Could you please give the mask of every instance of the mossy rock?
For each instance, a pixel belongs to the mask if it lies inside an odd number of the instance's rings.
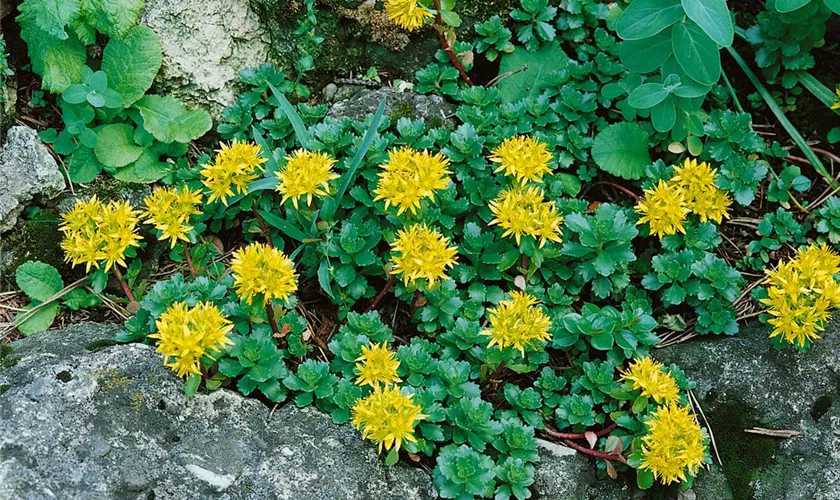
[[[439,46],[438,36],[430,26],[409,34],[388,20],[381,2],[353,0],[332,0],[319,3],[317,12],[318,26],[317,33],[325,38],[320,46],[308,47],[316,61],[317,70],[306,75],[312,88],[320,88],[333,78],[363,74],[372,66],[387,73],[389,79],[398,78],[412,80],[415,71],[430,63]],[[291,72],[299,53],[300,37],[294,34],[298,21],[306,12],[301,0],[252,0],[252,4],[272,37],[272,57],[281,68]],[[508,20],[508,14],[519,2],[515,0],[461,0],[455,9],[462,18],[462,26],[456,31],[461,39],[470,40],[474,34],[474,24],[497,14]]]
[[[655,352],[655,356],[667,364],[676,363],[698,384],[695,393],[710,424],[723,464],[713,474],[701,473],[695,485],[696,498],[753,498],[757,499],[840,498],[840,463],[836,451],[840,445],[840,356],[840,321],[836,320],[829,324],[821,339],[806,353],[775,349],[768,337],[769,329],[760,325],[745,328],[735,337],[697,339]],[[800,435],[786,440],[743,432],[754,427],[798,431]]]

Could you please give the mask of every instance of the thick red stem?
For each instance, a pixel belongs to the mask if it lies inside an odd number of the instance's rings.
[[[459,60],[452,47],[449,43],[444,32],[442,17],[439,13],[441,9],[440,0],[434,0],[434,8],[438,13],[435,19],[436,24],[441,47],[447,55],[450,61],[458,71],[463,81],[467,83],[471,88],[474,84],[467,73],[462,64]]]
[[[184,250],[185,259],[191,274],[194,278],[198,276],[198,274],[194,266],[191,256],[189,247],[185,245]]]
[[[368,312],[374,309],[384,297],[387,292],[391,287],[395,280],[395,275],[390,275],[386,283],[367,308],[364,312]]]
[[[568,440],[562,440],[561,444],[569,447],[581,453],[597,458],[622,462],[622,463],[626,463],[626,459],[622,455],[618,455],[609,453],[601,452],[587,448],[572,441]]]
[[[550,428],[544,428],[542,431],[549,436],[559,440],[570,439],[586,439],[585,433],[563,433]],[[608,434],[618,426],[614,422],[607,427],[594,433],[598,438]]]
[[[277,324],[272,306],[270,302],[265,303],[265,307],[270,325],[274,334],[281,335],[280,331]]]
[[[274,247],[273,242],[272,242],[268,233],[268,229],[262,217],[254,210],[254,214],[257,221],[266,240],[266,245],[269,247]]]
[[[119,270],[116,265],[112,268],[114,273],[114,274],[120,284],[123,291],[128,299],[130,303],[137,303],[137,301],[127,282],[124,278],[122,274]]]

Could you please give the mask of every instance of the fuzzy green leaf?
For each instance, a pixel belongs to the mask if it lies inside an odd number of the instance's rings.
[[[104,49],[101,68],[107,74],[109,86],[121,95],[123,99],[123,107],[129,107],[142,97],[151,86],[161,64],[162,50],[157,35],[149,28],[145,26],[136,26],[127,32],[126,36],[122,39],[112,39]]]
[[[538,52],[529,52],[522,47],[518,47],[512,52],[503,56],[500,63],[499,74],[503,75],[509,72],[519,71],[501,80],[498,85],[499,91],[503,102],[515,102],[526,97],[539,94],[547,84],[551,72],[564,69],[568,63],[568,57],[557,42],[546,44]]]
[[[25,308],[25,311],[19,313],[16,319],[16,326],[19,331],[25,335],[31,335],[48,329],[52,324],[57,314],[59,306],[55,301],[41,308],[25,320],[18,322],[30,310],[35,307],[35,304],[31,304]]]
[[[122,38],[138,21],[143,8],[144,0],[85,0],[84,11],[87,22],[96,29],[112,38]]]
[[[64,284],[60,274],[53,266],[42,262],[33,261],[29,261],[20,265],[17,269],[15,275],[16,282],[18,286],[27,296],[36,301],[43,302],[49,299],[64,288]]]
[[[81,81],[82,69],[87,57],[85,47],[75,34],[70,34],[67,39],[63,40],[56,39],[34,25],[27,26],[23,25],[21,33],[21,37],[25,40],[33,71],[42,77],[42,88],[54,93],[61,93],[70,85]]]
[[[144,120],[145,127],[158,140],[164,143],[178,142],[187,143],[200,137],[210,130],[212,123],[210,115],[204,109],[187,110],[183,103],[171,96],[147,95],[136,102],[135,106],[139,109]]]
[[[603,170],[614,175],[628,179],[638,179],[643,176],[646,166],[652,163],[648,148],[648,136],[637,124],[626,122],[611,125],[596,136],[592,150],[592,156],[598,166]]]
[[[97,145],[94,151],[97,159],[104,165],[108,167],[118,168],[128,165],[137,160],[144,151],[144,149],[134,143],[133,138],[134,128],[128,124],[111,124],[102,128],[97,135]]]

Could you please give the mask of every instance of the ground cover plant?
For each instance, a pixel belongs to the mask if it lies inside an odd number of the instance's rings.
[[[493,16],[476,24],[472,38],[461,39],[462,21],[455,0],[386,0],[381,7],[400,30],[439,38],[441,50],[415,75],[412,90],[437,94],[457,104],[454,125],[434,124],[412,116],[389,117],[384,101],[362,120],[328,118],[326,104],[297,100],[311,95],[301,78],[318,69],[308,51],[329,33],[319,33],[314,2],[308,2],[300,32],[308,34],[293,78],[269,63],[240,73],[244,90],[214,129],[221,142],[215,151],[189,158],[186,144],[204,135],[211,125],[207,112],[187,109],[173,97],[148,94],[160,64],[160,48],[151,29],[135,26],[141,4],[117,1],[119,9],[73,2],[59,8],[35,0],[24,0],[20,21],[34,69],[55,96],[64,125],[41,133],[56,153],[66,158],[70,179],[81,184],[107,174],[126,181],[157,183],[139,208],[123,201],[86,197],[61,216],[62,244],[68,263],[84,269],[91,292],[67,290],[58,271],[41,262],[17,268],[17,284],[32,299],[16,326],[28,335],[49,326],[60,308],[96,307],[118,285],[132,314],[117,339],[146,343],[183,379],[185,391],[232,389],[270,404],[314,405],[338,423],[350,423],[372,442],[389,466],[401,460],[430,467],[441,498],[529,498],[539,460],[536,437],[552,440],[592,457],[600,477],[633,476],[642,490],[655,484],[688,489],[712,460],[714,446],[691,391],[695,383],[677,366],[655,361],[655,350],[699,335],[736,335],[743,320],[760,316],[772,329],[768,342],[806,354],[840,303],[840,186],[823,161],[837,156],[808,143],[783,112],[805,97],[838,109],[838,96],[807,71],[816,67],[810,53],[823,45],[826,22],[840,5],[831,0],[769,1],[752,26],[739,26],[725,0],[522,1],[507,16]],[[178,271],[147,287],[137,278],[144,249],[158,240],[163,242]],[[778,120],[791,140],[779,134],[768,139],[754,129],[754,115]],[[98,30],[110,38],[101,56],[88,61],[84,48]],[[733,72],[754,88],[753,115],[741,104],[753,88],[733,87]],[[473,69],[480,65],[498,65],[493,81],[477,82]],[[760,77],[738,51],[753,48]],[[831,127],[820,140],[840,141],[840,133]]]

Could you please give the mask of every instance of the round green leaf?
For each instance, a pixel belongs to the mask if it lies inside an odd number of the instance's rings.
[[[134,26],[123,39],[112,39],[103,50],[102,69],[107,75],[110,87],[122,96],[122,106],[128,107],[141,98],[150,87],[161,65],[161,45],[156,34],[149,28],[145,26]]]
[[[678,63],[689,77],[704,85],[713,85],[720,79],[721,69],[719,47],[697,24],[689,20],[674,26],[672,39],[674,54]]]
[[[29,261],[18,266],[15,275],[16,282],[18,286],[27,296],[36,301],[43,302],[49,299],[64,288],[64,283],[58,271],[52,266],[43,262]]]
[[[93,181],[102,170],[102,166],[96,158],[91,148],[87,147],[79,147],[73,154],[66,159],[68,169],[71,180],[76,183],[85,184]]]
[[[685,15],[680,0],[636,0],[623,11],[616,24],[616,31],[619,37],[625,40],[640,40],[648,38],[661,32],[681,19]]]
[[[823,0],[826,6],[836,14],[840,14],[840,0]]]
[[[116,168],[123,167],[137,160],[145,149],[136,145],[133,140],[133,127],[128,124],[111,124],[102,128],[97,135],[97,145],[94,151],[97,159],[105,166]]]
[[[671,75],[676,75],[680,81],[680,85],[674,90],[674,94],[679,97],[686,98],[698,98],[703,97],[711,90],[711,86],[702,85],[688,76],[676,60],[676,57],[671,57],[662,65],[661,72],[663,79],[667,78]]]
[[[671,34],[670,30],[667,29],[651,37],[643,40],[631,40],[623,42],[619,45],[619,56],[622,62],[629,70],[643,74],[651,72],[662,66],[669,58],[673,52]]]
[[[501,57],[499,75],[515,71],[519,71],[501,80],[498,86],[501,97],[504,102],[515,102],[531,95],[538,95],[547,84],[549,76],[552,71],[564,69],[568,63],[568,57],[558,43],[544,44],[543,48],[535,52],[529,52],[523,47],[518,47],[512,52]]]
[[[806,5],[812,1],[810,0],[776,0],[776,10],[779,12],[785,13],[794,11]]]
[[[654,128],[659,132],[665,132],[669,131],[674,127],[676,120],[676,110],[673,98],[669,95],[663,101],[659,103],[651,109],[651,118]]]
[[[636,123],[623,122],[609,126],[596,136],[593,144],[592,155],[597,165],[603,170],[614,175],[628,179],[639,179],[644,175],[645,169],[651,162],[648,146],[648,135]]]
[[[669,90],[665,88],[663,84],[659,83],[644,83],[632,91],[628,98],[628,103],[632,106],[638,109],[648,109],[653,107],[665,100],[669,95]]]
[[[159,180],[169,173],[171,166],[167,163],[158,161],[157,156],[146,150],[140,156],[137,160],[129,165],[114,172],[114,176],[117,180],[125,182],[144,183],[151,183]]]
[[[727,5],[726,0],[682,0],[682,5],[688,17],[693,21],[698,24],[703,31],[714,41],[721,46],[728,46],[732,45],[734,37],[734,29],[732,21]]]

